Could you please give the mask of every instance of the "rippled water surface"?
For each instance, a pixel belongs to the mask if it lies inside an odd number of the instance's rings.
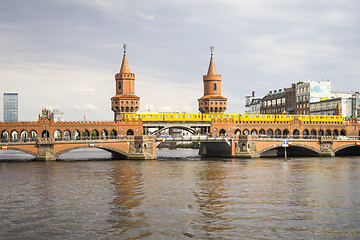
[[[196,156],[197,152],[192,150],[180,151],[157,151],[162,156],[159,160],[149,161],[70,161],[76,158],[86,158],[87,154],[99,159],[110,157],[101,152],[81,151],[70,153],[62,159],[67,161],[47,162],[19,161],[0,161],[0,239],[192,239],[360,239],[360,157],[332,158],[296,158],[286,161],[278,158],[241,160],[237,159],[224,159],[202,160]],[[4,152],[0,152],[0,159],[4,160]],[[173,155],[185,157],[179,159]]]

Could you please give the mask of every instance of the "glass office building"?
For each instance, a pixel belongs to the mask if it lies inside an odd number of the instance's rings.
[[[4,93],[4,122],[14,122],[18,121],[18,93]]]

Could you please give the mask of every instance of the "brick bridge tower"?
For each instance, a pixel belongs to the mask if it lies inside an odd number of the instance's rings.
[[[134,90],[135,74],[130,72],[127,59],[126,52],[126,43],[123,47],[124,51],[121,68],[119,73],[115,74],[116,88],[116,95],[111,98],[112,109],[114,112],[114,120],[116,121],[122,118],[125,113],[134,113],[138,111],[139,107],[139,103],[140,97],[135,95]]]
[[[211,57],[210,61],[207,75],[203,75],[204,89],[204,96],[198,99],[199,107],[199,111],[204,114],[205,113],[223,113],[227,108],[227,98],[221,96],[221,75],[217,75],[215,65],[213,58],[213,51],[214,47],[211,45]]]

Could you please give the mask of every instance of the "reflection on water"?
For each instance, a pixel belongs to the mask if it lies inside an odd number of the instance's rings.
[[[328,158],[295,158],[285,162],[281,159],[251,159],[247,160],[231,159],[206,160],[198,158],[196,150],[175,151],[171,150],[164,150],[157,153],[162,156],[159,160],[143,161],[72,161],[50,162],[0,162],[0,239],[150,239],[247,239],[251,238],[260,239],[320,239],[324,238],[339,239],[347,238],[359,240],[360,234],[358,224],[360,220],[360,157]],[[76,154],[95,154],[91,152],[81,152],[63,159],[77,159]]]

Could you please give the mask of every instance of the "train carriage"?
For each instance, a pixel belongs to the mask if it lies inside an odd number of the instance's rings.
[[[164,114],[164,121],[201,121],[201,114]]]
[[[275,115],[265,114],[241,114],[240,119],[242,121],[247,121],[245,122],[252,121],[257,121],[255,122],[262,121],[275,121]]]
[[[343,122],[343,116],[337,115],[311,115],[311,121],[314,122]]]
[[[231,120],[235,121],[254,122],[263,122],[276,121],[287,122],[291,121],[296,118],[304,122],[343,122],[343,116],[335,115],[289,115],[259,114],[201,114],[143,114],[129,113],[124,115],[124,120],[132,121],[136,120],[140,117],[142,121],[185,121],[189,122],[196,121],[224,121]]]

